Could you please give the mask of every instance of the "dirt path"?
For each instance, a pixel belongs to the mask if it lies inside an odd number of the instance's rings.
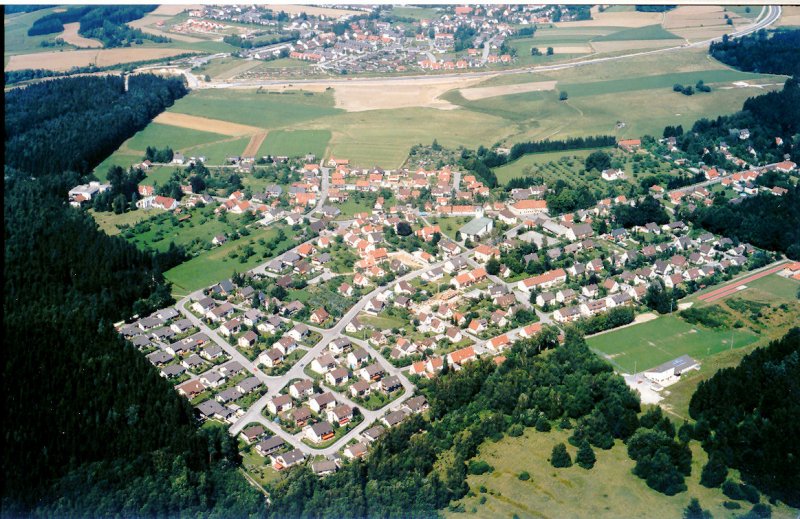
[[[263,142],[267,136],[268,132],[264,131],[253,135],[250,140],[247,146],[241,155],[244,157],[255,157],[257,153]]]

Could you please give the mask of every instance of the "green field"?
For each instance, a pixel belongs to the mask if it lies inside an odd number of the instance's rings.
[[[400,17],[418,19],[416,20],[438,18],[442,13],[440,10],[432,7],[426,8],[393,6],[391,10],[391,14]]]
[[[109,168],[113,166],[119,166],[126,170],[132,165],[141,163],[144,159],[143,154],[131,152],[130,150],[118,150],[104,160],[95,168],[94,173],[100,180],[104,181],[106,177]]]
[[[229,242],[222,246],[215,248],[171,269],[164,274],[166,279],[173,284],[173,293],[177,296],[182,296],[231,276],[235,272],[244,272],[267,260],[263,257],[267,250],[258,244],[258,240],[263,239],[267,241],[274,239],[278,233],[277,227],[253,230],[250,236]],[[230,253],[237,253],[243,246],[250,244],[256,253],[244,262],[237,258],[230,257]],[[294,234],[290,229],[285,229],[287,239],[277,246],[281,247],[293,243],[292,238]]]
[[[117,225],[134,225],[139,222],[147,219],[163,211],[155,209],[150,210],[142,210],[130,211],[119,215],[112,212],[95,212],[93,209],[88,211],[97,223],[100,229],[109,235],[118,235],[120,231]]]
[[[692,473],[686,479],[687,491],[669,497],[650,489],[645,482],[632,473],[635,462],[628,457],[625,445],[618,441],[611,450],[594,449],[598,461],[590,471],[575,465],[568,468],[554,469],[548,461],[553,445],[564,442],[571,457],[575,458],[576,448],[566,442],[570,432],[555,430],[544,434],[529,427],[521,437],[506,437],[497,443],[487,442],[481,446],[476,459],[484,460],[494,467],[494,471],[480,476],[470,475],[467,480],[474,497],[466,497],[460,500],[469,516],[482,517],[521,517],[555,519],[568,517],[617,518],[622,517],[679,518],[692,497],[697,497],[704,509],[709,509],[715,518],[731,517],[747,511],[751,505],[742,502],[742,509],[733,513],[722,506],[726,498],[719,489],[710,489],[698,484],[702,467],[707,461],[707,456],[697,442],[692,442]],[[783,505],[773,507],[773,518],[796,518],[797,511]],[[529,481],[520,481],[517,475],[526,470],[530,475]],[[462,517],[466,514],[445,511],[444,515],[449,518]],[[480,486],[486,486],[487,493],[480,493]],[[484,504],[479,503],[483,496],[486,500]]]
[[[44,52],[62,49],[73,49],[74,47],[70,45],[66,45],[62,47],[43,47],[39,44],[44,41],[52,41],[60,35],[58,34],[51,34],[36,36],[28,36],[27,32],[36,20],[48,14],[53,13],[56,8],[54,7],[27,13],[22,13],[4,16],[4,21],[9,22],[4,27],[4,54],[5,56],[38,52]]]
[[[330,131],[324,130],[297,130],[293,131],[279,130],[268,132],[268,134],[258,151],[258,156],[275,155],[294,157],[301,157],[309,153],[313,153],[319,160],[323,157],[331,137]]]
[[[159,166],[150,168],[146,173],[145,179],[139,184],[144,185],[163,185],[168,182],[172,175],[177,169],[179,167],[173,166]]]
[[[574,163],[576,172],[583,169],[583,162],[587,156],[595,151],[602,150],[608,153],[612,152],[612,148],[597,148],[593,149],[561,151],[553,152],[538,153],[525,155],[514,161],[493,170],[495,173],[500,184],[505,184],[514,178],[526,176],[526,171],[530,168],[558,161],[564,157],[574,157],[573,163]],[[536,174],[544,177],[546,182],[556,181],[559,178],[569,181],[575,181],[575,175],[558,175],[558,178],[548,171],[536,169]]]
[[[220,134],[161,124],[154,122],[128,140],[125,144],[129,149],[144,152],[148,146],[159,148],[171,147],[176,152],[201,144],[223,140],[228,137]]]
[[[684,355],[700,360],[722,351],[744,347],[758,340],[758,336],[747,330],[712,329],[690,324],[675,316],[660,316],[655,320],[587,338],[587,342],[592,349],[599,352],[616,367],[628,373],[640,372]]]
[[[334,101],[331,93],[313,93],[294,90],[283,93],[258,93],[254,90],[207,89],[195,92],[177,101],[169,111],[234,122],[269,129],[286,127],[293,124],[341,112],[333,107]]]
[[[678,36],[666,30],[658,24],[641,27],[625,29],[614,33],[594,38],[593,41],[620,41],[643,40],[678,39],[683,39]]]
[[[206,164],[211,165],[220,165],[225,164],[226,157],[231,156],[240,156],[246,148],[250,140],[250,137],[231,137],[226,140],[213,143],[200,145],[187,149],[193,156],[206,156]]]

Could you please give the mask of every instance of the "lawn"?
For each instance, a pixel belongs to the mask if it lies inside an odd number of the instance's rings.
[[[451,239],[455,240],[455,235],[463,225],[473,219],[472,217],[435,217],[430,220],[433,225],[438,224],[443,234],[444,234]]]
[[[146,177],[139,183],[142,185],[163,185],[168,182],[172,175],[177,169],[177,167],[171,166],[157,166],[149,169],[146,173]]]
[[[437,19],[442,13],[440,10],[432,7],[421,8],[417,7],[407,7],[393,6],[390,13],[392,15],[405,18],[413,18],[418,20],[425,19]]]
[[[88,212],[94,218],[97,223],[99,228],[107,234],[112,236],[121,233],[117,225],[134,225],[139,222],[147,219],[162,212],[156,209],[148,210],[142,210],[130,211],[119,215],[112,212],[96,212],[90,209]]]
[[[124,151],[118,150],[104,160],[94,169],[94,173],[101,181],[105,181],[108,169],[114,166],[120,166],[126,170],[132,165],[142,163],[144,153],[135,153],[128,151]]]
[[[692,442],[692,475],[686,479],[688,490],[670,497],[650,489],[643,480],[632,474],[635,462],[628,457],[625,445],[619,442],[610,450],[594,449],[597,459],[595,466],[588,471],[576,465],[569,468],[554,469],[548,461],[553,445],[564,442],[573,459],[577,449],[566,442],[570,432],[555,430],[544,434],[529,427],[521,437],[506,437],[497,443],[487,442],[481,446],[476,459],[484,460],[494,467],[494,471],[480,476],[470,475],[467,481],[475,496],[461,499],[467,512],[479,517],[530,517],[547,518],[580,517],[605,518],[632,517],[679,518],[691,497],[697,497],[704,509],[709,509],[714,517],[730,517],[734,514],[721,506],[726,499],[720,489],[709,489],[699,484],[701,470],[708,457],[697,442]],[[773,508],[773,517],[788,518],[796,516],[797,511],[782,505]],[[530,474],[529,481],[521,481],[518,477],[523,470]],[[464,515],[445,511],[445,517],[456,518]],[[743,503],[741,512],[747,511],[751,505]],[[480,486],[486,486],[487,493],[480,493]],[[479,504],[482,497],[486,498],[485,504]]]
[[[341,214],[336,217],[336,220],[344,220],[351,219],[356,213],[365,212],[371,212],[374,205],[374,199],[367,201],[353,197],[342,203],[331,203],[330,205],[337,208],[341,211]]]
[[[244,272],[268,260],[264,256],[267,252],[265,248],[257,243],[260,238],[266,241],[275,239],[278,233],[278,228],[274,227],[253,231],[250,236],[226,243],[222,247],[217,247],[165,272],[165,278],[173,284],[173,294],[180,297],[229,277],[235,272]],[[294,245],[292,238],[294,232],[286,227],[286,239],[278,244],[273,253],[267,256],[272,257]],[[241,249],[249,244],[256,252],[242,263]],[[235,253],[240,257],[234,258],[230,255]]]
[[[596,37],[592,41],[620,41],[643,40],[680,39],[680,37],[666,30],[659,24],[655,24],[642,27],[625,29],[606,35]]]
[[[392,317],[384,315],[377,316],[361,313],[358,317],[359,321],[368,326],[370,326],[380,330],[389,330],[395,328],[401,328],[408,325],[408,323],[402,319],[397,317]]]
[[[288,91],[284,93],[268,93],[263,90],[260,94],[255,90],[207,89],[194,92],[177,101],[169,111],[222,120],[269,129],[286,127],[301,122],[341,112],[333,107],[334,101],[331,93],[316,93],[296,91]]]
[[[159,148],[171,147],[175,151],[182,151],[187,148],[201,144],[224,140],[227,136],[219,134],[157,123],[151,123],[143,130],[137,133],[130,139],[125,144],[129,149],[144,152],[148,146]]]
[[[758,336],[747,330],[711,329],[688,323],[676,316],[662,316],[655,320],[588,338],[587,343],[593,350],[598,351],[616,367],[628,373],[641,372],[686,354],[696,359],[701,360],[719,352],[744,347],[758,340]]]
[[[330,131],[326,130],[297,130],[293,131],[281,130],[275,130],[269,132],[266,138],[259,149],[258,156],[273,155],[295,157],[302,157],[309,153],[314,154],[319,160],[323,157],[331,137]]]
[[[206,156],[205,163],[209,165],[224,165],[226,157],[231,156],[240,156],[245,150],[250,140],[250,137],[241,137],[239,138],[229,138],[226,140],[208,144],[204,144],[192,147],[191,152],[191,156]]]

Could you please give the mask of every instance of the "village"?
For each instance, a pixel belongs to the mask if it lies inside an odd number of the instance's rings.
[[[366,456],[371,442],[413,413],[425,412],[428,402],[417,392],[416,382],[487,356],[500,365],[506,351],[517,342],[547,331],[560,336],[565,327],[590,322],[604,329],[632,322],[650,310],[643,303],[653,285],[687,294],[729,279],[737,273],[765,266],[777,258],[746,243],[738,243],[698,229],[676,217],[683,207],[713,203],[711,190],[723,188],[742,198],[764,190],[781,197],[781,190],[759,187],[754,181],[766,171],[794,174],[797,165],[788,161],[736,173],[700,166],[705,182],[669,191],[657,184],[648,191],[672,215],[668,223],[618,227],[612,217],[616,205],[635,207],[644,197],[631,200],[622,195],[599,201],[595,207],[561,215],[549,214],[545,184],[516,189],[503,201],[477,178],[447,165],[438,169],[396,170],[351,167],[347,159],[331,157],[321,161],[309,156],[297,163],[295,180],[287,190],[276,185],[260,193],[233,192],[226,198],[190,193],[179,202],[140,187],[140,205],[178,212],[190,204],[208,203],[215,213],[252,214],[252,226],[287,226],[306,230],[302,242],[256,267],[181,298],[176,305],[119,327],[119,333],[131,341],[195,408],[198,418],[226,423],[245,449],[254,451],[276,472],[309,461],[317,475],[329,474],[351,459]],[[698,368],[697,360],[682,357],[665,366],[642,366],[648,390],[658,391],[678,379],[681,371]],[[70,190],[71,203],[79,205],[109,186],[95,182]],[[340,210],[349,198],[370,195],[369,205],[349,216]],[[637,139],[617,144],[626,153],[646,153]],[[211,246],[221,246],[227,235],[207,236]],[[799,276],[797,264],[783,264],[786,275]]]

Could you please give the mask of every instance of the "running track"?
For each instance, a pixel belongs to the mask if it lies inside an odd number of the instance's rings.
[[[698,297],[699,301],[712,302],[732,294],[732,293],[736,292],[738,287],[745,284],[782,270],[787,267],[784,263],[774,267],[773,267],[748,277],[741,279],[734,283],[709,292]]]

